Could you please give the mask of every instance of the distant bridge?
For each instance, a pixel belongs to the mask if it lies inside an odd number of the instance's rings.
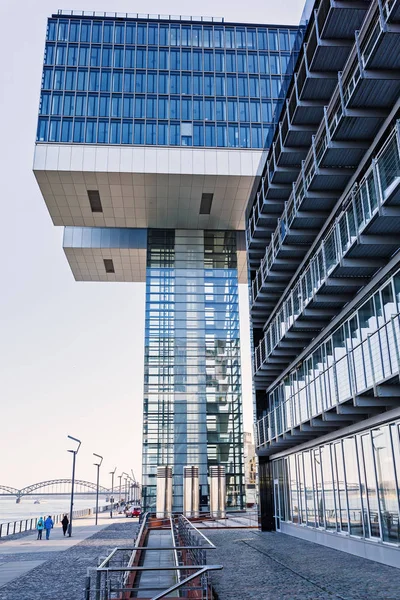
[[[55,479],[36,483],[19,489],[8,486],[0,485],[0,496],[6,496],[11,495],[17,497],[17,501],[22,497],[27,495],[38,494],[42,496],[51,495],[65,495],[71,493],[71,479]],[[96,493],[97,485],[94,483],[82,480],[75,480],[74,493],[76,495],[87,495]],[[99,485],[99,494],[106,495],[111,495],[111,490]],[[114,491],[114,495],[116,495],[118,490],[115,487]]]

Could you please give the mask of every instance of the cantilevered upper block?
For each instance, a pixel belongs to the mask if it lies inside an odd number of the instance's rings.
[[[54,144],[38,143],[35,150],[34,172],[54,225],[97,227],[153,227],[245,230],[244,211],[254,180],[257,175],[262,152],[257,150],[244,150],[143,147],[124,147]],[[203,198],[209,199],[203,206],[209,207],[209,215],[201,209]],[[94,206],[91,197],[98,197]],[[99,192],[95,196],[89,192]]]

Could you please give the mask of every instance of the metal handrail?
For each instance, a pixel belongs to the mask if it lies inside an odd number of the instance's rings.
[[[35,531],[36,529],[38,518],[36,517],[25,519],[19,519],[15,521],[0,523],[0,538],[4,538],[8,536],[21,534],[30,531]],[[73,518],[81,518],[92,515],[95,508],[89,508],[85,509],[80,509],[73,512]],[[52,517],[54,524],[58,524],[62,519],[65,514],[65,512],[56,515],[52,515]],[[100,507],[99,512],[106,512],[110,509],[110,505]],[[23,524],[26,526],[22,529]],[[6,534],[2,534],[5,530]],[[17,526],[19,523],[19,530]],[[29,527],[27,526],[29,521]]]
[[[216,549],[216,546],[197,528],[183,515],[179,515],[179,519],[180,518],[188,523],[196,532],[199,535],[203,538],[204,538],[210,548],[215,549]],[[200,548],[204,548],[202,545]]]
[[[257,421],[257,425],[263,430],[263,442],[260,444],[260,434],[257,432],[256,448],[263,446],[274,438],[320,414],[350,399],[356,395],[361,394],[400,372],[400,360],[399,351],[395,334],[395,323],[396,318],[400,326],[400,313],[397,313],[374,331],[369,334],[367,338],[347,350],[345,354],[338,359],[333,360],[332,364],[325,369],[301,388],[282,401],[266,415]],[[312,410],[309,391],[311,386],[318,381],[325,381],[326,373],[336,373],[337,366],[344,363],[348,368],[348,394],[341,398],[339,390],[336,389],[333,398],[330,388],[321,401],[317,411]],[[385,330],[387,334],[389,325],[391,325],[395,347],[392,351],[388,343],[387,350],[390,363],[390,372],[388,376],[384,371],[383,356],[380,356],[382,372],[382,377],[377,377],[375,371],[379,362],[373,360],[371,345],[371,339],[378,335],[379,346],[381,346],[381,331]],[[354,371],[355,365],[355,356],[361,348],[361,352],[366,349],[371,370],[370,376],[371,382],[365,374],[364,383],[361,388]],[[296,408],[296,400],[301,393],[305,394],[306,414],[303,419],[300,403]],[[290,423],[285,423],[287,413],[290,413]],[[281,427],[278,426],[279,412],[281,419]],[[285,406],[289,406],[289,411],[285,410]],[[390,356],[395,351],[395,357]],[[364,364],[365,359],[363,355]]]
[[[171,534],[174,545],[173,552],[175,565],[179,567],[179,561],[178,556],[177,549],[175,546],[175,536],[174,525],[173,521],[172,516],[170,516],[170,520]],[[181,581],[180,573],[178,569],[176,572],[176,576],[178,583]]]
[[[179,589],[184,585],[196,578],[209,572],[213,570],[222,570],[223,566],[221,565],[212,565],[208,566],[204,566],[197,572],[191,575],[179,583],[172,586],[160,594],[153,597],[152,600],[159,600],[166,597],[170,593]]]
[[[254,351],[255,372],[261,365],[257,364],[256,355],[257,349],[264,346],[266,350],[264,362],[277,344],[283,337],[306,307],[308,303],[316,294],[334,268],[347,253],[353,244],[357,242],[358,237],[375,216],[381,206],[385,204],[389,194],[383,188],[379,175],[381,166],[380,162],[389,148],[390,143],[397,139],[397,131],[400,126],[399,120],[390,132],[387,139],[361,181],[355,184],[344,199],[342,205],[345,206],[314,252],[303,272],[299,274],[297,282],[289,292],[275,316],[271,318],[269,326],[259,344]],[[372,175],[376,197],[376,205],[372,207],[367,189],[367,200],[371,206],[369,206],[368,215],[364,215],[362,208],[358,206],[360,192],[366,184]],[[335,246],[335,250],[332,257],[327,257],[326,248],[332,235]],[[278,323],[282,318],[283,330],[280,326],[275,344],[269,344],[268,337],[274,332],[278,330]],[[315,266],[319,252],[322,252],[324,273],[318,271]],[[342,219],[346,219],[345,230],[348,240],[343,242],[342,233],[339,228]],[[305,283],[309,271],[313,282],[307,296]],[[351,213],[355,224],[355,231],[351,233],[348,220]],[[390,192],[392,187],[397,184],[398,174],[388,188]],[[300,305],[297,313],[294,309],[295,297]],[[400,158],[400,149],[397,141],[396,144],[397,157]],[[297,286],[300,286],[300,294],[297,293]],[[253,302],[257,299],[253,291]],[[361,210],[362,220],[358,217]],[[264,274],[263,281],[267,276],[268,272]],[[375,169],[378,176],[373,175]],[[330,258],[330,262],[326,259]]]

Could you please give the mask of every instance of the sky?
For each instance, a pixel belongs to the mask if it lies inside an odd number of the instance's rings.
[[[104,456],[101,477],[102,485],[110,485],[110,471],[117,467],[117,474],[132,470],[140,480],[143,382],[144,324],[144,284],[74,282],[62,249],[62,229],[53,226],[32,172],[32,166],[47,16],[61,9],[194,15],[199,13],[199,4],[190,0],[68,0],[72,4],[60,5],[49,0],[0,0],[0,105],[1,123],[0,168],[0,255],[2,259],[0,286],[0,484],[19,488],[38,481],[71,477],[71,455],[66,451],[74,446],[67,441],[68,434],[83,440],[77,463],[77,478],[95,481],[94,452]],[[304,0],[252,0],[249,4],[236,0],[203,0],[200,7],[202,16],[223,16],[226,21],[295,24],[299,22]],[[252,431],[251,377],[247,290],[243,284],[240,288],[244,420],[245,430]]]

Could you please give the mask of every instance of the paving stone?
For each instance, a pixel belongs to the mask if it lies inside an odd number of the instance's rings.
[[[41,565],[0,588],[0,600],[83,600],[85,580],[88,567],[97,567],[99,556],[107,556],[114,547],[131,545],[137,530],[137,524],[130,521],[110,525],[97,533],[65,551],[54,552],[9,554],[0,556],[0,567],[8,562],[25,561],[44,561]]]
[[[213,573],[212,578],[219,600],[391,600],[400,600],[400,570],[342,552],[285,535],[251,530],[215,530],[204,532],[218,548],[207,553],[207,562],[224,565],[223,571]]]

